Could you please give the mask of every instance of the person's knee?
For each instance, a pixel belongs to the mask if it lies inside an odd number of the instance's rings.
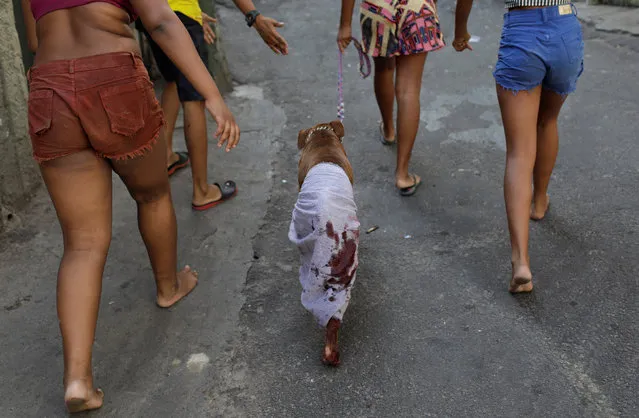
[[[510,167],[515,167],[523,169],[527,171],[531,171],[534,166],[536,155],[536,149],[533,147],[512,147],[507,150],[507,165]]]
[[[548,116],[550,115],[540,115],[537,121],[537,126],[538,130],[544,130],[550,128],[556,127],[558,118],[556,115]]]
[[[410,86],[402,83],[398,83],[395,88],[395,93],[398,103],[402,103],[418,105],[419,101],[419,90],[414,88],[414,86]]]
[[[131,194],[136,203],[141,204],[151,204],[159,202],[165,199],[170,199],[170,192],[169,194],[170,187],[167,182],[166,184],[157,185],[150,187],[141,188],[137,190],[133,190]]]
[[[70,251],[95,254],[106,257],[111,241],[111,229],[105,225],[101,227],[97,226],[88,226],[80,228],[69,227],[64,232],[64,243],[65,251]]]

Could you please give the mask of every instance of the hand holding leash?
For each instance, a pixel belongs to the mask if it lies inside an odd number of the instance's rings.
[[[456,51],[461,52],[467,49],[471,51],[474,49],[469,45],[470,38],[471,40],[471,36],[467,31],[461,35],[456,35],[456,36],[452,43],[453,46]]]
[[[338,32],[337,40],[338,48],[342,54],[350,44],[352,37],[352,28],[349,26],[341,26]]]

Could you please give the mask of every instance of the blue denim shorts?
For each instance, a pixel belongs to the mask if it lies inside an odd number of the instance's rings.
[[[497,84],[508,90],[515,92],[531,89],[540,85],[544,88],[563,95],[571,94],[576,88],[576,83],[583,70],[584,45],[581,27],[576,15],[576,7],[569,5],[535,9],[513,10],[504,15],[504,23],[496,66],[493,74]]]

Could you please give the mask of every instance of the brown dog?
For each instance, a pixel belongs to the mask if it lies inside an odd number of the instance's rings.
[[[308,172],[311,168],[320,163],[332,163],[338,165],[344,170],[353,185],[353,171],[342,143],[342,139],[345,133],[343,124],[339,121],[333,121],[329,123],[318,124],[312,128],[300,131],[298,135],[298,149],[302,151],[298,166],[298,181],[300,189]]]
[[[300,190],[289,232],[289,239],[299,247],[301,255],[300,282],[303,288],[302,303],[316,318],[319,324],[327,329],[322,359],[326,365],[337,366],[340,362],[338,336],[343,316],[349,303],[358,263],[359,225],[353,195],[353,172],[342,143],[344,128],[340,120],[316,125],[312,128],[300,131],[298,137],[298,148],[302,151],[298,168],[298,181]]]

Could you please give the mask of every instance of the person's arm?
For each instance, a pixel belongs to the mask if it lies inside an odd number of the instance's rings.
[[[266,44],[277,54],[288,55],[288,42],[277,32],[276,28],[280,28],[284,26],[284,22],[279,22],[273,19],[260,14],[257,17],[253,25]],[[252,0],[233,0],[236,6],[244,15],[256,9]]]
[[[340,25],[338,33],[337,41],[339,49],[343,52],[347,48],[351,41],[352,35],[352,29],[351,25],[353,13],[355,2],[355,0],[342,0],[341,10]]]
[[[147,32],[191,83],[196,90],[204,97],[207,109],[213,116],[218,126],[215,134],[218,138],[218,148],[226,143],[226,151],[229,151],[237,145],[240,135],[240,131],[231,113],[227,107],[216,85],[196,50],[192,40],[183,24],[169,6],[166,0],[130,0],[133,6],[138,14]]]
[[[36,23],[33,15],[31,9],[31,0],[21,0],[21,4],[23,17],[28,45],[29,50],[33,53],[35,53],[38,47],[38,41],[36,31]]]
[[[468,19],[473,5],[473,0],[457,0],[455,16],[455,38],[453,42],[453,47],[460,52],[466,49],[472,50],[472,47],[468,44],[471,37],[468,31],[467,26]]]

